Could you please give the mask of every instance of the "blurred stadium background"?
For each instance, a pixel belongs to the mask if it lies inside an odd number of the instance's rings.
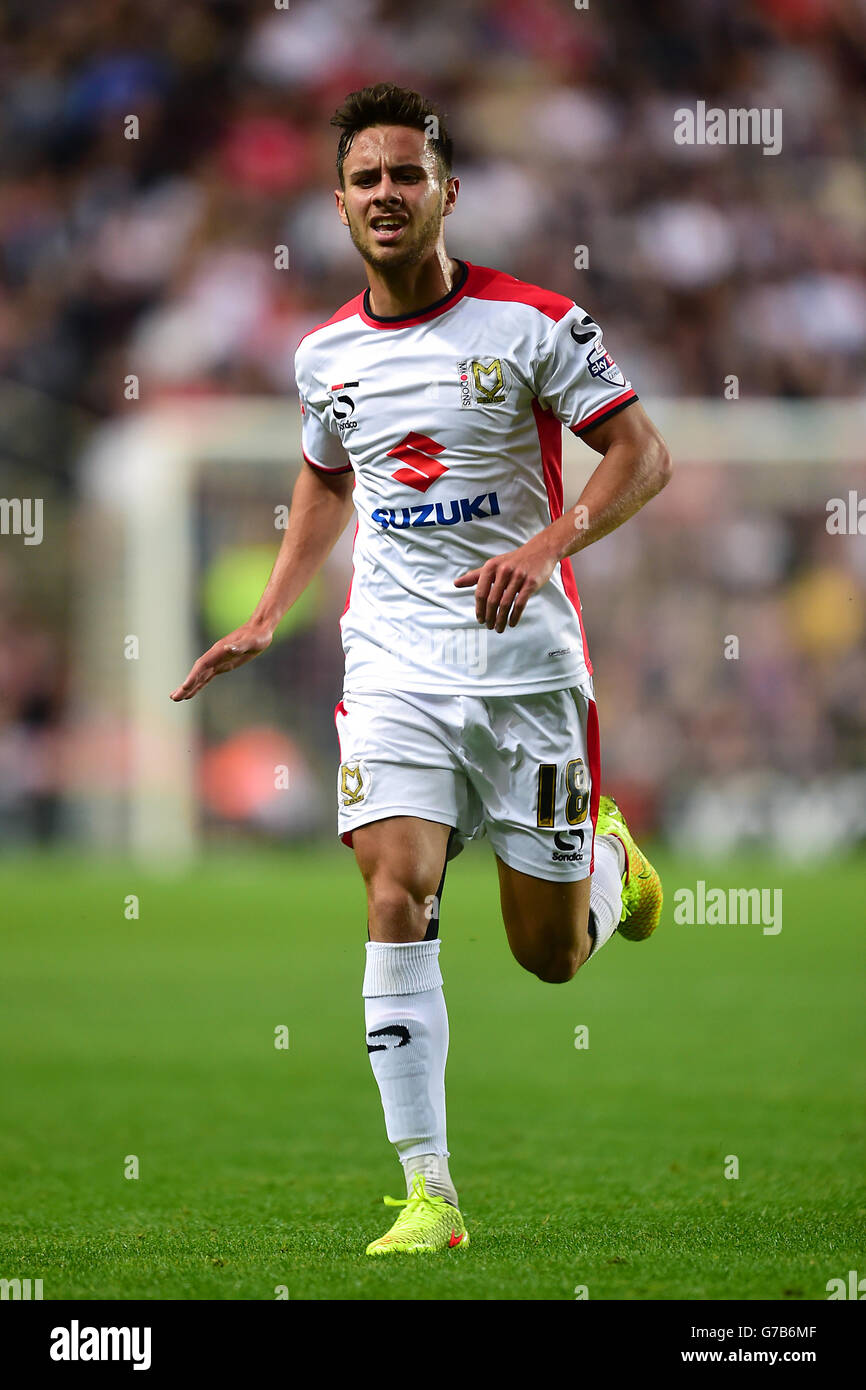
[[[181,709],[167,699],[203,647],[248,616],[276,554],[275,508],[288,503],[299,456],[292,356],[300,336],[362,287],[361,266],[332,208],[335,142],[327,120],[346,92],[382,77],[420,88],[449,114],[463,189],[448,231],[451,252],[574,296],[604,324],[607,343],[672,441],[677,479],[635,523],[583,554],[575,565],[597,677],[606,779],[640,829],[683,849],[723,851],[754,842],[802,855],[804,806],[810,816],[811,854],[866,837],[866,545],[862,536],[828,534],[826,502],[865,485],[866,433],[861,405],[866,345],[866,180],[863,163],[866,24],[862,8],[817,0],[593,5],[581,12],[563,0],[399,0],[292,0],[290,9],[230,0],[100,0],[32,6],[8,0],[0,20],[2,195],[0,206],[0,496],[44,498],[44,541],[0,536],[0,844],[190,853],[202,845],[334,838],[334,718],[343,672],[337,625],[350,571],[351,528],[267,655]],[[701,99],[719,106],[782,107],[783,149],[675,146],[673,111]],[[575,442],[568,465],[571,495],[594,457]],[[128,115],[139,117],[139,139],[124,138]],[[575,269],[575,247],[588,247],[589,268]],[[274,268],[278,245],[289,248],[289,269]],[[730,376],[738,378],[740,399],[724,398]],[[288,787],[274,787],[274,767],[286,767]]]
[[[0,1276],[45,1278],[45,1298],[269,1298],[285,1283],[293,1298],[572,1298],[579,1282],[597,1299],[824,1299],[828,1279],[863,1267],[863,854],[866,831],[866,536],[828,532],[827,501],[866,493],[866,175],[866,13],[842,0],[631,0],[579,10],[568,0],[295,0],[284,10],[267,0],[7,0],[0,14],[0,499],[43,498],[43,542],[0,533],[0,1053],[9,1063],[3,1100]],[[449,113],[463,185],[448,237],[451,253],[545,284],[587,306],[674,450],[675,480],[640,516],[576,560],[601,709],[604,778],[652,849],[667,889],[666,920],[650,948],[617,945],[572,986],[551,990],[515,967],[497,924],[494,869],[485,847],[472,848],[451,867],[445,905],[452,1046],[448,1085],[455,1173],[472,1217],[473,1258],[458,1268],[385,1270],[359,1253],[381,1222],[381,1196],[398,1182],[359,1031],[364,892],[352,858],[335,840],[336,704],[341,692],[340,618],[351,567],[351,527],[267,654],[182,707],[167,698],[202,649],[248,615],[270,569],[300,458],[293,357],[299,337],[362,287],[362,269],[332,209],[335,142],[327,120],[348,91],[384,77],[420,88]],[[702,878],[727,887],[785,885],[784,931],[671,925],[673,891]],[[783,150],[674,145],[674,110],[696,103],[783,108]],[[596,456],[568,435],[567,488],[572,500]],[[721,1176],[730,1153],[743,1158],[740,1182]],[[575,1024],[592,1029],[592,1050],[576,1051]],[[291,1029],[291,1051],[274,1049],[275,1025]],[[140,1156],[142,1181],[127,1181],[127,1156]]]

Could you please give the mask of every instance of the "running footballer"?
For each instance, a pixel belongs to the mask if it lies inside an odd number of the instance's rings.
[[[295,355],[305,463],[293,491],[289,525],[265,592],[248,622],[203,654],[172,698],[181,701],[266,649],[280,620],[301,595],[356,512],[353,576],[341,623],[346,678],[335,716],[339,745],[338,832],[354,853],[367,890],[368,937],[363,988],[367,1047],[390,1139],[404,1167],[408,1194],[391,1229],[366,1247],[371,1256],[465,1247],[470,1242],[448,1166],[445,1088],[448,1025],[440,968],[439,914],[447,862],[471,839],[486,833],[496,857],[503,923],[516,961],[546,983],[566,982],[617,932],[631,941],[651,935],[661,915],[662,887],[611,798],[600,795],[598,720],[577,588],[568,558],[619,526],[665,485],[671,472],[667,447],[607,350],[595,319],[566,297],[448,255],[443,224],[460,190],[444,120],[422,96],[387,83],[351,94],[331,122],[339,128],[337,211],[365,265],[368,288],[304,338]],[[563,513],[561,438],[564,425],[602,456],[575,507]]]

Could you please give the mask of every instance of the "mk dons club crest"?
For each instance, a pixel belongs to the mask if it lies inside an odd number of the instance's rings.
[[[339,782],[339,793],[344,807],[353,806],[363,801],[369,789],[371,778],[366,764],[362,760],[346,761],[340,765]]]
[[[504,403],[507,398],[508,383],[501,359],[496,358],[491,360],[477,359],[465,359],[457,363],[461,398],[460,402],[461,408],[494,405]]]

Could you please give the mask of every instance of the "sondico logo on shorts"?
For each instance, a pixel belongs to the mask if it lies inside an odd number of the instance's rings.
[[[339,793],[344,807],[354,806],[364,800],[370,787],[371,776],[366,764],[361,759],[340,764],[339,783]]]
[[[582,862],[584,858],[583,848],[585,835],[583,830],[569,830],[568,835],[557,833],[554,837],[554,843],[556,847],[551,856],[553,862]]]
[[[507,396],[507,382],[501,360],[465,359],[457,363],[462,408],[491,405],[505,403]]]

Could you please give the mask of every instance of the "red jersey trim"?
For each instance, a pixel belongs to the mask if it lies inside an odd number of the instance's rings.
[[[551,521],[559,519],[563,513],[562,455],[562,424],[551,410],[542,410],[536,398],[531,404],[538,434],[544,480],[547,492]],[[565,592],[577,613],[581,634],[584,660],[588,674],[592,675],[592,669],[582,618],[581,606],[573,569],[566,556],[560,563],[560,573]]]
[[[334,722],[337,735],[340,761],[342,765],[342,748],[340,736],[339,726],[337,722],[337,716],[341,714],[346,717],[347,713],[342,698],[335,707],[334,714]],[[343,844],[349,848],[353,847],[352,831],[341,833],[340,838]]]
[[[555,322],[559,322],[574,306],[574,302],[566,297],[530,283],[521,281],[503,272],[467,263],[470,269],[465,289],[470,297],[485,300],[522,303],[537,309]]]
[[[589,416],[574,426],[568,426],[572,433],[579,434],[592,425],[599,423],[603,420],[617,413],[628,405],[639,399],[638,395],[633,389],[629,389],[611,402],[599,408]]]
[[[468,273],[463,284],[457,291],[429,309],[414,315],[390,321],[375,318],[368,313],[364,304],[366,290],[340,308],[333,317],[311,330],[304,337],[356,314],[365,325],[383,331],[398,330],[433,320],[448,312],[465,298],[525,304],[538,310],[554,322],[559,322],[574,306],[574,302],[566,297],[530,283],[521,281],[502,271],[465,262]]]
[[[298,346],[308,337],[321,330],[358,313],[363,300],[363,293],[356,296],[342,306],[327,320],[309,330],[299,341]]]
[[[595,700],[590,700],[588,709],[586,739],[589,771],[591,789],[590,794],[590,814],[593,830],[593,847],[590,866],[590,875],[594,870],[595,837],[598,815],[601,780],[601,763],[599,725],[597,707]]]
[[[353,569],[348,587],[343,611],[340,622],[349,609],[354,575],[354,552],[360,523],[357,520],[353,540]],[[346,711],[342,700],[335,706],[334,717],[340,752],[340,760],[342,764],[342,749],[337,718],[338,714],[346,715]],[[352,831],[347,831],[340,836],[343,844],[350,848],[353,846]]]

